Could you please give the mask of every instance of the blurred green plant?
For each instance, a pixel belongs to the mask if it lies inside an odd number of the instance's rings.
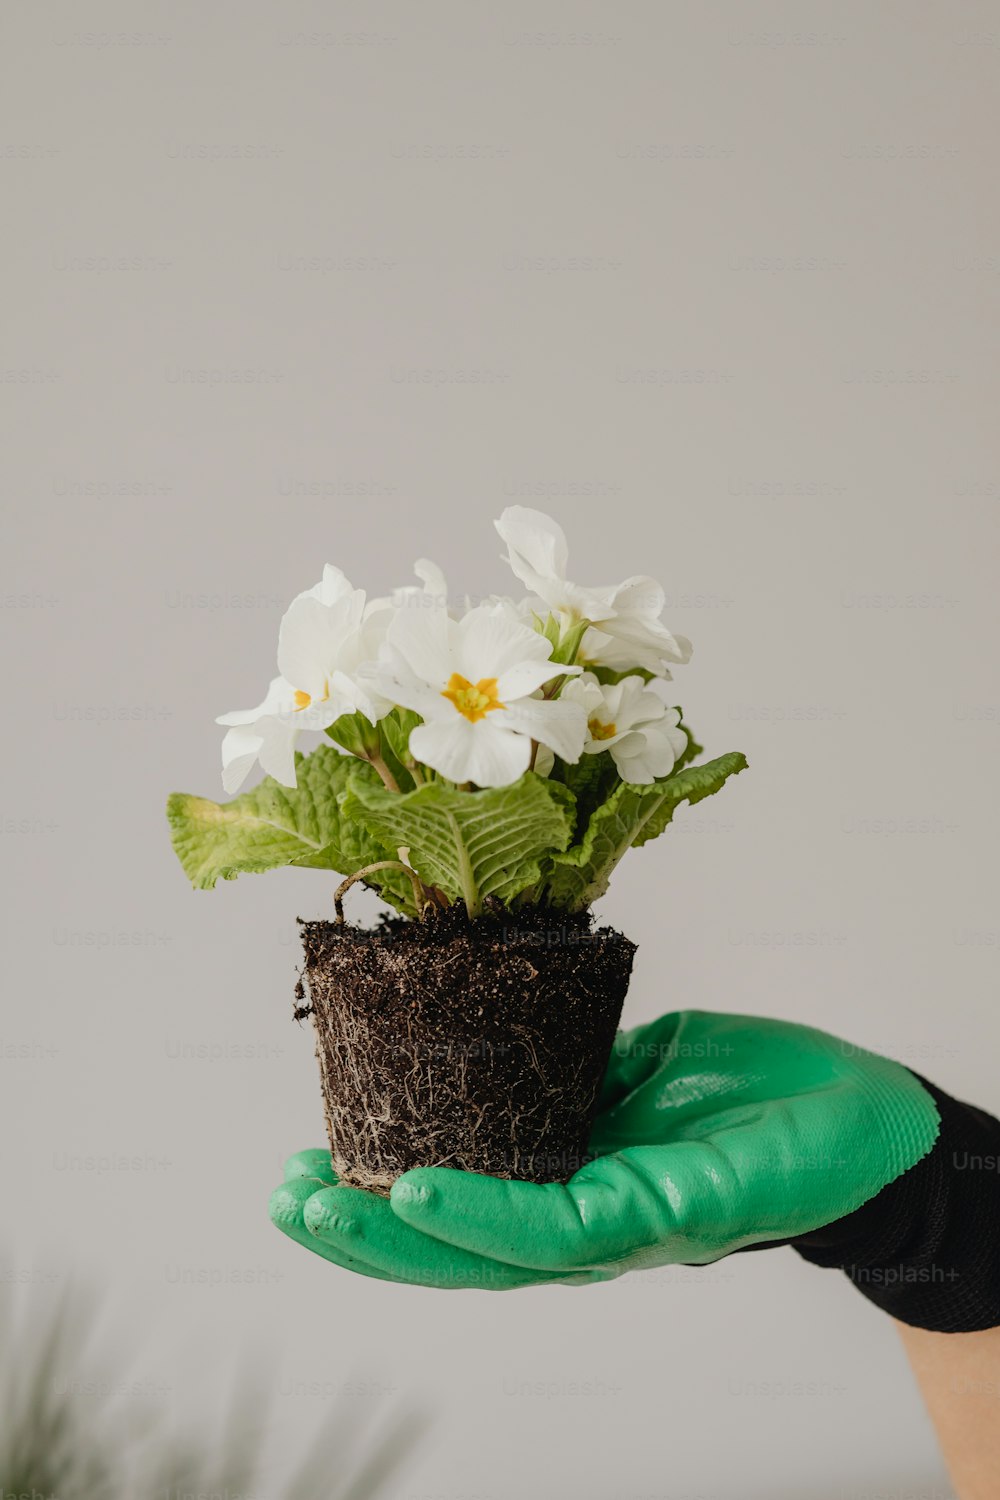
[[[143,1382],[128,1378],[129,1354],[109,1347],[95,1349],[98,1302],[76,1288],[55,1300],[32,1293],[18,1299],[9,1281],[0,1287],[0,1497],[22,1500],[377,1500],[404,1467],[428,1427],[427,1415],[414,1410],[382,1411],[368,1433],[358,1421],[357,1406],[345,1398],[326,1412],[322,1433],[291,1475],[262,1489],[261,1444],[267,1429],[267,1397],[260,1387],[243,1378],[235,1388],[225,1423],[211,1435],[176,1431],[169,1411],[151,1408],[140,1399]]]

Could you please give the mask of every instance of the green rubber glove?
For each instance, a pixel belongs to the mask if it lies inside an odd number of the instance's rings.
[[[327,1151],[314,1149],[292,1157],[270,1204],[273,1223],[299,1242],[342,1267],[379,1278],[438,1287],[507,1289],[545,1282],[587,1283],[666,1264],[712,1262],[746,1246],[793,1238],[832,1223],[861,1206],[930,1151],[940,1128],[936,1104],[917,1078],[901,1065],[809,1028],[767,1019],[691,1011],[671,1014],[617,1037],[590,1146],[598,1156],[565,1184],[535,1185],[442,1168],[418,1168],[400,1177],[387,1199],[336,1183]]]

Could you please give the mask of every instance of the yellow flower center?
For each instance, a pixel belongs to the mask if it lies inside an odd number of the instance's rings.
[[[301,711],[308,707],[314,702],[322,703],[328,700],[330,695],[329,681],[325,679],[322,693],[318,699],[314,699],[307,691],[298,689],[294,690],[294,711]]]
[[[601,723],[596,717],[592,717],[589,721],[588,726],[591,738],[598,741],[609,739],[617,734],[616,724],[612,722],[608,724]]]
[[[458,673],[452,673],[446,688],[442,692],[442,696],[451,701],[457,711],[473,723],[480,722],[488,712],[506,707],[498,698],[497,678],[484,678],[474,684]]]

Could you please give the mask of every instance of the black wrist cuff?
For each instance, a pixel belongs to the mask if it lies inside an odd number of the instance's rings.
[[[984,1112],[953,1099],[916,1074],[935,1102],[941,1118],[941,1131],[930,1153],[855,1212],[826,1227],[791,1241],[798,1253],[815,1265],[842,1269],[864,1296],[904,1324],[941,1332],[972,1332],[1000,1326],[1000,1122]]]

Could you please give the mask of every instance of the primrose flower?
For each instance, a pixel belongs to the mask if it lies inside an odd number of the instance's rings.
[[[428,559],[422,558],[414,563],[414,572],[420,581],[420,585],[404,585],[394,590],[392,595],[368,602],[366,618],[380,623],[382,637],[395,610],[408,607],[441,609],[445,613],[448,609],[448,594],[446,580],[442,569]]]
[[[683,637],[673,635],[659,620],[666,602],[663,588],[652,578],[635,575],[620,585],[586,588],[567,582],[568,546],[562,528],[546,514],[524,506],[507,507],[494,525],[508,547],[507,561],[515,574],[565,625],[585,620],[598,629],[588,630],[582,644],[583,658],[590,663],[621,670],[638,667],[669,678],[664,662],[686,663],[691,656],[691,643]]]
[[[566,684],[562,697],[582,706],[587,720],[587,737],[583,748],[586,754],[610,753],[622,780],[634,784],[646,784],[668,775],[688,746],[687,734],[680,726],[680,716],[677,708],[668,708],[656,692],[651,691],[640,676],[628,677],[613,685],[602,685],[588,673]]]
[[[421,715],[425,722],[411,732],[409,749],[417,760],[456,782],[494,788],[514,782],[530,767],[533,739],[572,764],[579,759],[587,730],[584,707],[561,698],[545,699],[538,695],[544,683],[580,670],[551,663],[551,644],[533,629],[518,621],[506,604],[479,605],[456,622],[442,610],[400,610],[391,621],[376,668],[361,674],[376,693]]]
[[[616,591],[614,599],[615,616],[596,622],[584,635],[579,654],[583,661],[618,671],[641,668],[667,680],[672,678],[666,663],[685,664],[691,659],[692,645],[688,638],[671,633],[660,619],[666,600],[662,587],[652,578],[636,577],[627,580]]]
[[[279,626],[278,666],[283,678],[294,686],[297,709],[314,708],[329,724],[343,714],[360,711],[374,724],[389,706],[374,699],[356,681],[357,668],[376,653],[385,625],[380,600],[366,607],[364,590],[354,589],[340,570],[327,564],[321,583],[294,599]]]
[[[224,789],[229,793],[237,792],[258,762],[265,771],[286,786],[295,786],[294,753],[295,741],[302,730],[314,727],[308,709],[305,720],[296,712],[295,691],[282,676],[273,678],[263,702],[254,709],[229,712],[217,718],[216,723],[229,726],[222,742],[222,778]]]
[[[506,507],[494,526],[508,548],[507,561],[516,577],[556,615],[567,620],[603,619],[613,606],[614,587],[586,588],[567,582],[568,546],[562,527],[544,513],[522,506]]]
[[[354,589],[340,570],[328,564],[319,583],[293,600],[279,626],[278,663],[280,675],[272,680],[264,701],[254,709],[223,714],[215,721],[230,728],[222,745],[223,783],[226,792],[237,792],[257,762],[270,775],[288,788],[296,785],[294,752],[302,733],[322,731],[345,713],[362,712],[373,724],[391,707],[362,686],[357,676],[358,667],[375,656],[391,615],[380,600],[366,606],[364,590]]]

